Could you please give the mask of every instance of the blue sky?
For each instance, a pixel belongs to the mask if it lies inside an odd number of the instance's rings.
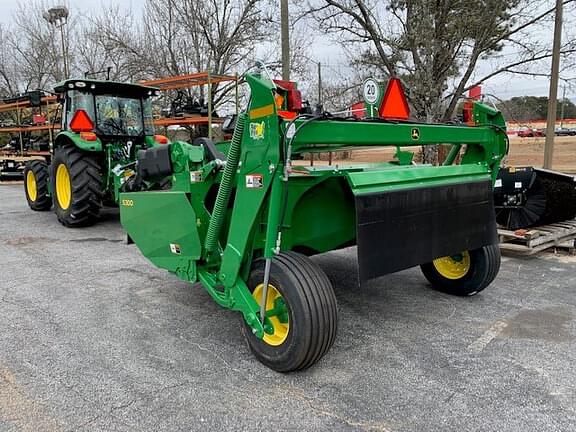
[[[541,96],[548,95],[548,78],[529,78],[518,76],[498,76],[488,82],[484,86],[485,93],[491,93],[503,99],[507,99],[514,96],[531,95]],[[72,13],[78,13],[78,11],[88,14],[102,8],[103,5],[112,4],[118,4],[123,7],[130,8],[136,12],[141,12],[145,0],[106,0],[96,1],[68,0],[63,2],[67,4]],[[310,51],[316,55],[316,60],[324,63],[337,64],[333,69],[344,68],[345,58],[339,47],[328,40],[316,39]],[[11,14],[17,9],[18,0],[0,0],[0,9],[2,13],[0,17],[0,23],[9,23]],[[567,90],[567,97],[574,97],[573,91]],[[558,92],[559,96],[563,95],[561,87]],[[46,3],[55,4],[51,0]],[[326,68],[329,73],[330,67]]]

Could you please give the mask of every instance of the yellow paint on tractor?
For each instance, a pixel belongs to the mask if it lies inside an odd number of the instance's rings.
[[[274,114],[274,109],[275,109],[273,104],[270,104],[265,106],[253,109],[250,112],[250,119],[252,120],[268,116]]]
[[[281,322],[278,316],[270,316],[269,319],[273,327],[274,331],[272,334],[264,333],[263,339],[268,345],[275,346],[281,345],[287,338],[289,330],[289,319],[286,323]],[[273,285],[269,284],[268,287],[266,303],[266,310],[267,312],[275,308],[276,300],[284,298],[280,293]],[[263,284],[260,284],[254,289],[253,296],[260,306],[262,296]]]
[[[30,200],[33,202],[35,202],[37,198],[37,188],[36,181],[34,173],[30,170],[27,174],[26,179],[26,186]]]
[[[440,275],[448,279],[455,280],[461,279],[469,272],[471,263],[469,252],[465,251],[461,253],[453,256],[443,257],[433,260],[433,265]]]
[[[64,210],[66,210],[70,207],[72,195],[72,192],[70,176],[67,168],[65,164],[60,164],[57,169],[56,174],[56,195],[59,206]]]

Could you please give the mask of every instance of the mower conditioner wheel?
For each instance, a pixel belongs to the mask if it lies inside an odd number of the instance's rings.
[[[292,252],[287,252],[274,257],[271,265],[270,278],[266,304],[268,330],[262,340],[253,334],[250,327],[244,322],[243,331],[252,352],[263,364],[279,372],[287,372],[305,369],[316,363],[332,347],[337,331],[337,305],[332,286],[326,275],[315,263],[305,256]],[[254,264],[247,284],[260,305],[263,286],[265,260],[257,259]]]
[[[50,210],[52,203],[48,190],[48,164],[43,160],[32,160],[25,165],[24,172],[24,183],[26,199],[30,208],[35,211],[45,211]]]
[[[102,179],[99,166],[95,159],[89,154],[81,151],[73,146],[63,146],[56,150],[51,166],[52,170],[51,174],[54,207],[59,221],[66,227],[78,227],[91,225],[97,221],[102,203]]]
[[[439,258],[430,263],[421,265],[421,269],[427,280],[431,283],[433,288],[444,293],[461,296],[471,296],[477,294],[488,286],[494,280],[498,273],[500,266],[501,258],[499,244],[485,246],[471,251],[465,251],[455,255]]]

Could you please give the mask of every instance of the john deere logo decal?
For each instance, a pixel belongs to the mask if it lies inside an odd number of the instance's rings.
[[[412,140],[419,140],[420,136],[420,132],[418,128],[413,128],[411,132],[411,136]]]
[[[262,122],[254,122],[250,123],[250,137],[255,140],[259,140],[264,139],[265,124],[262,120]]]

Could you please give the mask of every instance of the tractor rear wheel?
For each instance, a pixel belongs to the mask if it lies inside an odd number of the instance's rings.
[[[30,208],[35,211],[46,211],[50,209],[52,204],[48,189],[48,181],[49,177],[48,172],[48,164],[43,160],[32,160],[25,165],[24,172],[24,182],[26,199]]]
[[[436,290],[454,295],[463,296],[471,296],[476,294],[483,290],[494,280],[498,273],[500,266],[501,258],[499,244],[485,246],[476,250],[466,251],[450,256],[439,258],[430,263],[424,264],[421,267],[423,274]]]
[[[315,263],[305,256],[292,252],[287,252],[274,257],[271,266],[270,279],[266,302],[267,330],[262,340],[254,335],[250,327],[244,322],[244,334],[253,353],[263,364],[279,372],[286,372],[305,369],[316,363],[332,347],[337,331],[337,309],[336,300],[332,286],[326,275]],[[257,302],[261,304],[264,274],[265,260],[259,259],[254,264],[247,284]]]
[[[57,149],[52,162],[52,186],[54,207],[59,221],[65,226],[70,227],[88,226],[97,221],[102,203],[102,178],[97,161],[87,153],[83,152],[72,146],[65,146]]]

